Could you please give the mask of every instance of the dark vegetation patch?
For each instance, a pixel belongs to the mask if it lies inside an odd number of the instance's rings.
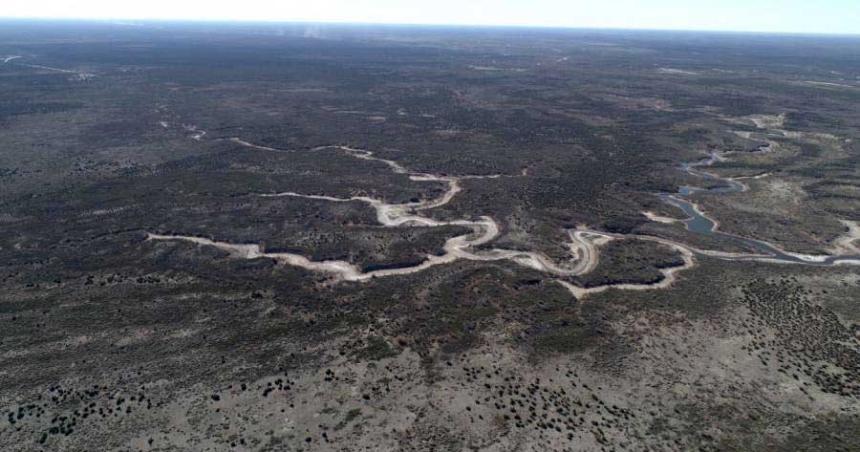
[[[651,242],[643,241],[635,240],[615,240],[600,248],[600,261],[594,271],[577,278],[579,283],[585,287],[631,283],[636,284],[651,284],[661,281],[664,277],[660,271],[662,269],[680,266],[684,264],[683,258],[674,250],[666,246]]]
[[[65,112],[81,108],[83,104],[77,103],[49,102],[6,101],[8,102],[2,102],[0,109],[0,122],[13,117],[21,115],[40,114]]]

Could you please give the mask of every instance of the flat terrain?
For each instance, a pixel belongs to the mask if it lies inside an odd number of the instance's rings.
[[[0,23],[0,450],[54,450],[429,450],[536,451],[555,450],[860,450],[860,74],[860,38],[652,32],[236,24],[17,22]]]

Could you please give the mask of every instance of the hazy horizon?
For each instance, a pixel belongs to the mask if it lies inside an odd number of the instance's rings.
[[[131,21],[253,22],[339,24],[561,28],[574,29],[644,30],[849,35],[860,35],[860,3],[846,0],[829,0],[815,4],[793,0],[787,1],[764,0],[753,2],[734,0],[704,3],[693,7],[680,0],[660,0],[644,3],[631,0],[614,0],[595,5],[581,0],[539,0],[528,2],[517,0],[478,0],[465,5],[453,0],[438,0],[430,7],[423,3],[388,0],[372,0],[360,3],[344,0],[317,1],[312,4],[290,2],[284,3],[267,0],[248,0],[240,6],[193,1],[179,4],[165,0],[155,0],[142,4],[120,4],[103,0],[85,0],[74,2],[59,0],[34,0],[29,2],[0,7],[0,19]]]
[[[201,24],[247,25],[326,26],[388,27],[444,28],[461,29],[495,29],[552,30],[624,32],[684,33],[772,35],[777,36],[843,37],[860,38],[860,32],[841,32],[740,30],[703,29],[687,28],[655,28],[579,26],[512,24],[423,23],[338,21],[308,20],[279,20],[247,19],[236,20],[222,19],[162,18],[133,19],[129,18],[78,18],[56,17],[10,17],[0,16],[0,22],[46,23],[59,22],[85,24],[95,24],[129,26],[139,26],[163,24]]]

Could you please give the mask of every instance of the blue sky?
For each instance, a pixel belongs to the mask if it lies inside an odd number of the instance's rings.
[[[860,0],[554,0],[233,0],[1,0],[0,17],[43,17],[121,19],[263,20],[282,21],[449,24],[512,25],[615,28],[675,29],[860,34]]]

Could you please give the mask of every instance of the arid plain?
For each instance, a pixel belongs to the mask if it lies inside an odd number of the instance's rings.
[[[847,37],[532,29],[143,23],[0,22],[0,429],[0,450],[429,450],[532,451],[558,450],[860,450],[860,39]]]

